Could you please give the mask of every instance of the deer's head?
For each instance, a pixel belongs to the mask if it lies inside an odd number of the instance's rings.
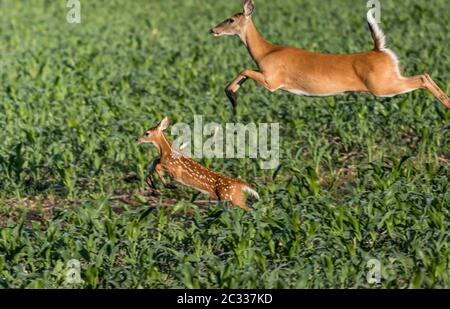
[[[232,35],[240,35],[244,33],[249,21],[250,21],[255,9],[255,6],[253,0],[244,0],[244,12],[240,13],[234,15],[222,22],[218,25],[210,30],[210,33],[215,36]]]
[[[136,138],[136,141],[140,143],[154,143],[157,147],[159,143],[162,139],[163,135],[163,131],[167,129],[169,125],[170,122],[168,117],[165,117],[157,126],[147,130],[145,134],[145,135]]]

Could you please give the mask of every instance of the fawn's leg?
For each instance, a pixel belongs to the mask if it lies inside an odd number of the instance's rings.
[[[231,194],[231,201],[233,204],[234,205],[239,207],[243,209],[248,212],[252,210],[251,208],[246,205],[245,198],[244,194],[240,191],[237,191],[235,188]]]
[[[248,207],[245,202],[245,195],[243,191],[241,189],[240,185],[235,183],[227,186],[222,186],[218,188],[216,188],[216,194],[219,201],[230,202],[235,206],[237,206],[247,211],[251,211],[251,208]]]
[[[152,161],[147,168],[147,175],[146,179],[147,183],[153,190],[157,191],[157,189],[153,181],[153,175],[155,171],[156,166],[159,162],[159,159]]]
[[[158,162],[155,166],[155,170],[160,179],[164,186],[167,186],[167,182],[165,180],[163,176],[164,172],[163,171],[162,165]]]
[[[243,200],[239,200],[237,201],[232,201],[232,203],[240,208],[246,210],[244,211],[250,212],[252,209],[246,205],[246,204]]]

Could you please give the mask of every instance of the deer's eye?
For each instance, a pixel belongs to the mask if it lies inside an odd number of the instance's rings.
[[[150,133],[148,132],[144,135],[148,137],[149,135],[150,137]]]
[[[229,19],[228,21],[230,24],[235,22],[235,19]]]

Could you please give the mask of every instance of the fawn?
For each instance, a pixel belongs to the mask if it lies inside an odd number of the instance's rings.
[[[440,89],[427,73],[412,77],[405,77],[401,74],[397,57],[390,49],[385,48],[385,37],[370,11],[368,15],[368,22],[375,45],[373,50],[352,54],[329,54],[307,51],[302,49],[275,45],[268,42],[260,35],[251,19],[255,9],[254,0],[244,0],[244,12],[234,15],[210,30],[213,36],[238,35],[261,71],[243,70],[226,88],[226,93],[234,108],[237,102],[237,91],[248,78],[253,79],[271,92],[281,89],[298,95],[313,96],[329,96],[341,94],[345,92],[368,92],[379,97],[390,97],[420,89],[425,89],[438,99],[446,108],[450,110],[450,100],[446,93]]]
[[[259,195],[254,189],[244,182],[218,173],[207,168],[190,158],[183,156],[180,152],[173,149],[171,144],[166,137],[164,131],[169,127],[169,119],[166,117],[155,127],[148,130],[145,135],[135,139],[140,143],[154,143],[160,154],[160,158],[155,161],[150,169],[150,178],[155,170],[163,184],[166,185],[163,175],[165,173],[178,182],[208,195],[212,198],[221,201],[229,202],[247,211],[252,210],[246,205],[245,198],[246,193],[258,199]]]

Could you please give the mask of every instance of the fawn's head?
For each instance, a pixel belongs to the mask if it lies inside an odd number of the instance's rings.
[[[157,145],[157,144],[161,139],[163,135],[163,131],[167,129],[169,125],[169,119],[170,118],[166,117],[155,127],[147,130],[145,134],[145,135],[136,138],[136,141],[140,143],[152,143]]]
[[[244,9],[243,13],[239,13],[232,16],[210,30],[210,33],[215,36],[232,35],[239,35],[244,32],[251,18],[253,13],[254,13],[255,7],[253,0],[244,0]]]

